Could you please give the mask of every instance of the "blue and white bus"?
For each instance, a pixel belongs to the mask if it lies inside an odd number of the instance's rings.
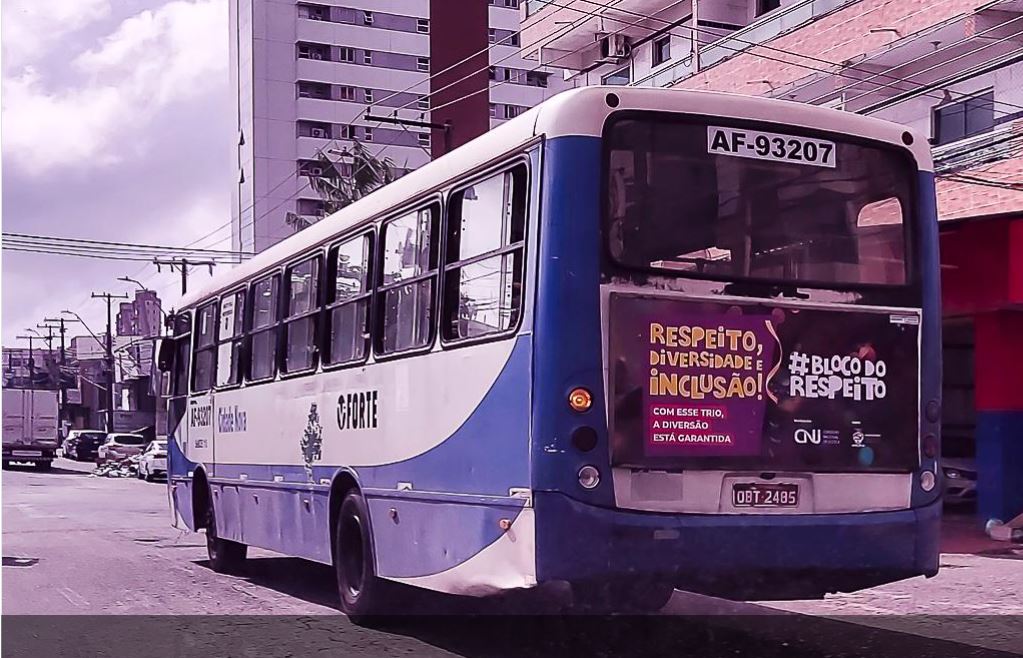
[[[895,124],[824,108],[736,95],[656,89],[591,87],[565,92],[261,253],[184,299],[159,355],[170,381],[169,484],[177,517],[190,529],[205,531],[213,568],[236,569],[250,545],[335,566],[343,612],[360,617],[388,610],[399,584],[476,597],[554,582],[571,584],[576,599],[597,606],[655,609],[678,587],[745,599],[811,598],[938,571],[940,374],[937,230],[932,165],[926,138]]]

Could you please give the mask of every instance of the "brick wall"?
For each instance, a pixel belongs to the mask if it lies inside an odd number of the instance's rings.
[[[878,49],[898,38],[891,32],[870,33],[870,28],[889,27],[897,29],[901,35],[906,36],[959,15],[969,13],[983,5],[988,4],[989,0],[862,0],[809,23],[805,26],[766,42],[771,47],[798,54],[803,54],[837,63]],[[677,88],[713,90],[758,95],[770,90],[766,83],[750,84],[750,82],[767,80],[775,87],[800,79],[818,69],[828,70],[828,65],[810,59],[788,55],[755,46],[678,83]],[[792,62],[787,64],[759,57],[757,53]]]

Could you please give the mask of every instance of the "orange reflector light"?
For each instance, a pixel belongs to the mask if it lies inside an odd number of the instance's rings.
[[[569,406],[575,411],[580,413],[589,410],[592,405],[592,395],[586,388],[578,387],[571,391],[568,397]]]

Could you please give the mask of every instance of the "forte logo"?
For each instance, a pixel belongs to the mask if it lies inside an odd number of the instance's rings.
[[[374,429],[378,427],[378,390],[343,393],[339,395],[337,400],[336,417],[338,429],[343,430],[351,430]]]

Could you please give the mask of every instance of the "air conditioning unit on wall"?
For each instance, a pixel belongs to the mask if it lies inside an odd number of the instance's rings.
[[[607,63],[619,63],[628,58],[631,54],[631,44],[628,37],[621,34],[605,34],[597,33],[596,38],[600,45],[601,60]]]

